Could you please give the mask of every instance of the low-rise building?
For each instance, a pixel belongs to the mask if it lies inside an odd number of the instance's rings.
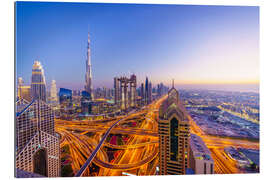
[[[206,146],[202,139],[198,136],[194,134],[190,134],[190,151],[189,162],[190,168],[192,168],[194,170],[195,174],[213,174],[214,172],[214,162],[211,156],[211,152],[210,151]]]

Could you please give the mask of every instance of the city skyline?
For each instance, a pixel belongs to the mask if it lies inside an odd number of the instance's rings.
[[[258,51],[259,31],[259,7],[220,6],[154,5],[128,4],[64,3],[35,3],[35,9],[31,2],[23,3],[17,2],[17,76],[23,78],[25,84],[30,84],[31,68],[26,68],[37,59],[41,62],[45,70],[46,81],[56,80],[58,88],[63,87],[73,89],[83,89],[84,83],[84,71],[87,47],[87,33],[90,32],[93,70],[93,82],[94,88],[103,86],[113,88],[112,77],[135,73],[139,82],[143,82],[146,76],[150,77],[154,85],[161,81],[168,85],[173,77],[175,78],[175,88],[195,88],[226,89],[230,90],[230,86],[235,88],[232,90],[249,91],[259,91],[259,55]],[[33,27],[32,23],[42,20],[43,23]],[[97,22],[105,18],[110,18],[103,24]],[[128,16],[122,20],[118,19],[128,12]],[[49,20],[51,16],[57,17],[53,21]],[[48,32],[44,30],[43,26],[48,27]],[[146,17],[142,23],[139,19]],[[70,16],[76,12],[78,14]]]
[[[219,6],[121,4],[89,3],[71,3],[15,2],[16,19],[16,74],[15,131],[15,156],[16,160],[15,177],[57,177],[176,175],[195,174],[233,174],[260,173],[260,110],[258,37],[259,39],[258,7]],[[40,56],[34,58],[35,53]]]

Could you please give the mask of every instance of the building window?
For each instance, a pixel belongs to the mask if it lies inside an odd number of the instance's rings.
[[[48,176],[47,169],[47,153],[45,149],[39,149],[34,155],[33,161],[34,167],[34,173],[36,173],[44,176]]]
[[[211,164],[210,169],[212,175],[213,173],[213,164]]]
[[[175,161],[177,161],[178,149],[178,120],[175,118],[173,118],[170,123],[170,147],[171,145],[170,150],[171,148],[170,156],[170,160]]]
[[[206,174],[206,163],[204,163],[204,174]]]

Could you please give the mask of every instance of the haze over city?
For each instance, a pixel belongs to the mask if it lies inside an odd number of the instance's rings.
[[[43,66],[47,83],[55,79],[58,87],[66,87],[72,89],[83,89],[84,81],[84,70],[86,57],[87,33],[90,32],[91,42],[91,54],[93,74],[93,84],[94,88],[105,86],[111,88],[113,84],[112,77],[136,73],[138,82],[144,81],[146,76],[150,76],[153,85],[161,81],[167,85],[171,84],[171,79],[175,78],[175,88],[194,88],[241,91],[259,91],[259,7],[187,6],[124,4],[66,3],[47,3],[17,2],[17,52],[16,56],[17,66],[17,76],[23,78],[25,84],[30,84],[32,65],[35,60],[39,60]]]

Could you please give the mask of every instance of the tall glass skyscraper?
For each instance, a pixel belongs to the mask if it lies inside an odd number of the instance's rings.
[[[16,169],[22,170],[39,174],[43,176],[52,177],[60,177],[60,150],[59,139],[56,135],[54,127],[54,111],[50,106],[40,99],[33,100],[30,104],[27,103],[22,99],[16,103],[16,144]]]
[[[32,69],[31,86],[31,93],[32,99],[39,99],[45,102],[46,102],[46,85],[45,80],[44,71],[40,62],[39,61],[35,61],[33,66]]]
[[[59,102],[61,105],[68,106],[72,106],[72,90],[64,88],[60,88],[59,93]]]

